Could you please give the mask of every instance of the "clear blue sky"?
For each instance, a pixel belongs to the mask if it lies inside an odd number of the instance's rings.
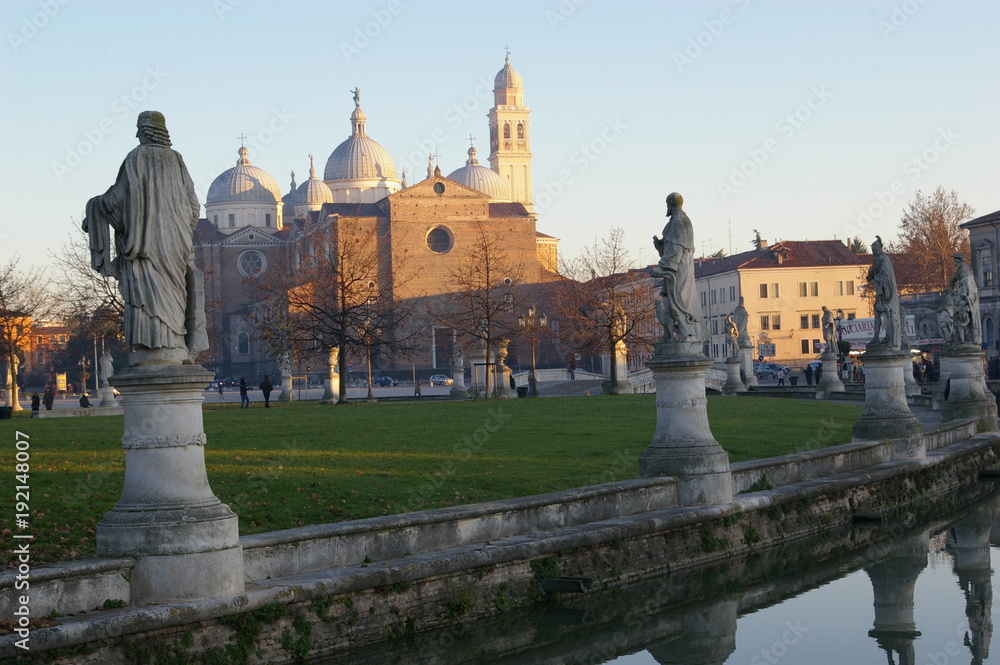
[[[895,237],[902,207],[918,189],[952,188],[981,215],[998,209],[1000,3],[931,0],[763,2],[759,0],[614,2],[572,0],[488,2],[189,0],[127,2],[72,0],[4,1],[0,6],[0,70],[4,94],[0,167],[6,202],[0,233],[0,260],[18,252],[26,263],[44,263],[81,218],[86,200],[109,187],[125,154],[135,145],[134,122],[139,110],[164,111],[176,150],[182,152],[203,198],[214,176],[235,164],[241,132],[251,137],[251,159],[287,189],[291,169],[302,182],[312,152],[321,170],[332,150],[350,134],[351,88],[360,85],[369,134],[417,179],[425,173],[428,141],[436,130],[446,138],[433,147],[446,174],[464,164],[470,132],[485,163],[492,79],[503,64],[505,44],[525,84],[525,103],[531,108],[535,201],[540,204],[539,230],[561,238],[563,254],[571,256],[615,224],[625,228],[630,246],[644,264],[655,258],[649,238],[663,229],[666,193],[682,192],[702,250],[746,251],[757,228],[766,240]]]

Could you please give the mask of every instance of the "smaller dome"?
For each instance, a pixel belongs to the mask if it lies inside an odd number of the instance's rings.
[[[300,185],[296,191],[294,201],[295,204],[317,205],[334,202],[333,192],[326,183],[317,178],[313,155],[310,154],[310,178]]]
[[[519,89],[523,88],[522,81],[520,74],[511,67],[508,55],[505,60],[505,65],[497,74],[494,81],[494,90],[507,89],[515,88]]]
[[[210,186],[206,199],[206,205],[230,203],[278,203],[282,198],[280,189],[275,179],[262,169],[252,166],[247,156],[248,150],[242,146],[239,151],[240,156],[235,167],[228,170],[219,175]]]
[[[476,158],[476,150],[471,146],[468,152],[469,157],[465,166],[458,169],[451,173],[448,178],[466,186],[489,195],[492,202],[512,202],[510,187],[503,177],[494,171],[479,164]]]

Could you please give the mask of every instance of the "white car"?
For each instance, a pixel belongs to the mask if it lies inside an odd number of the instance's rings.
[[[448,386],[453,385],[454,381],[452,378],[445,375],[438,374],[430,377],[429,381],[429,385],[433,387],[435,384]]]

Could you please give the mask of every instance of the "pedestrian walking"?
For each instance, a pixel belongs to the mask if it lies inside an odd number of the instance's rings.
[[[421,397],[421,383],[419,379],[417,379],[415,383],[414,390],[414,397]]]
[[[224,390],[223,381],[219,381],[218,384],[218,392],[220,400],[224,400]]]
[[[778,370],[777,375],[778,381],[777,386],[785,386],[784,380],[785,382],[786,370],[782,368]]]
[[[269,409],[269,403],[270,395],[273,389],[273,386],[269,379],[269,375],[265,375],[259,387],[262,393],[264,400],[264,407]]]
[[[243,376],[240,380],[239,391],[240,389],[241,407],[239,408],[244,409],[249,408],[250,402],[248,395],[248,387],[246,378]]]

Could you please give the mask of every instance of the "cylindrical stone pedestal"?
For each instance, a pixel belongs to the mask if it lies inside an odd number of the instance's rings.
[[[704,609],[694,609],[687,613],[680,622],[679,636],[672,640],[666,640],[649,645],[647,649],[650,656],[660,665],[722,665],[728,662],[736,648],[738,600],[728,597]]]
[[[740,357],[730,357],[726,360],[727,376],[727,381],[722,387],[722,395],[734,395],[738,393],[746,392],[747,389],[740,378],[741,361]]]
[[[452,372],[452,377],[454,382],[450,390],[450,395],[453,397],[466,397],[468,392],[465,382],[465,374],[464,365],[459,367],[453,367]]]
[[[705,389],[705,370],[711,364],[707,357],[684,348],[680,354],[671,348],[680,345],[661,343],[657,345],[657,354],[646,364],[653,372],[656,385],[657,422],[653,440],[639,458],[640,477],[673,476],[678,478],[678,504],[687,506],[728,503],[732,501],[732,485],[728,453],[718,444],[711,432],[707,415]]]
[[[996,398],[986,388],[983,370],[984,352],[975,344],[953,344],[945,345],[942,351],[942,368],[947,364],[949,371],[949,393],[941,408],[941,422],[965,418],[975,418],[979,431],[998,431]]]
[[[325,383],[324,388],[324,393],[319,402],[321,404],[334,404],[338,403],[341,394],[340,389],[340,376],[337,370],[339,358],[339,347],[334,347],[329,350],[328,361],[328,379]]]
[[[757,379],[753,369],[753,348],[740,348],[740,355],[742,363],[742,369],[745,380],[745,385],[749,388],[754,388],[758,386]]]
[[[280,392],[271,400],[278,402],[289,402],[293,401],[294,397],[292,390],[293,378],[291,375],[279,375],[278,385]]]
[[[936,411],[940,411],[943,407],[946,398],[945,393],[951,371],[950,362],[950,358],[944,355],[939,354],[939,370],[937,383],[932,393],[932,410]]]
[[[920,574],[927,565],[929,546],[928,534],[926,532],[916,537],[905,540],[899,544],[895,555],[864,569],[870,577],[874,594],[874,625],[868,636],[875,638],[879,646],[888,653],[899,653],[902,657],[900,663],[913,663],[914,640],[921,635],[916,628],[914,616],[914,598],[915,584]]]
[[[487,361],[487,354],[484,347],[477,346],[470,352],[470,360],[472,364],[472,371],[473,387],[478,394],[477,397],[485,394],[486,390],[486,382],[487,368],[485,364]],[[494,391],[493,380],[493,376],[491,372],[490,377],[490,389]]]
[[[823,371],[817,386],[816,399],[828,399],[832,393],[844,393],[846,390],[839,375],[839,359],[836,353],[823,353],[820,358],[822,362],[822,367]]]
[[[131,580],[133,602],[170,602],[229,596],[244,591],[243,558],[239,540],[237,516],[213,494],[207,478],[204,456],[205,437],[202,421],[203,388],[212,378],[212,373],[197,365],[166,364],[129,367],[113,377],[114,385],[121,391],[124,416],[125,477],[122,493],[114,508],[106,514],[97,527],[97,548],[99,556],[136,558]]]
[[[921,389],[913,374],[912,367],[912,359],[908,358],[903,365],[904,392],[906,396],[917,396],[921,395]]]
[[[110,384],[108,379],[103,379],[101,386],[102,401],[99,404],[100,407],[119,407],[118,403],[114,395],[114,389]]]
[[[861,358],[865,367],[865,410],[853,426],[854,438],[864,440],[893,440],[893,459],[923,459],[927,454],[922,438],[923,427],[910,410],[906,400],[904,383],[902,377],[902,364],[907,361],[908,355],[883,344],[870,343]]]

